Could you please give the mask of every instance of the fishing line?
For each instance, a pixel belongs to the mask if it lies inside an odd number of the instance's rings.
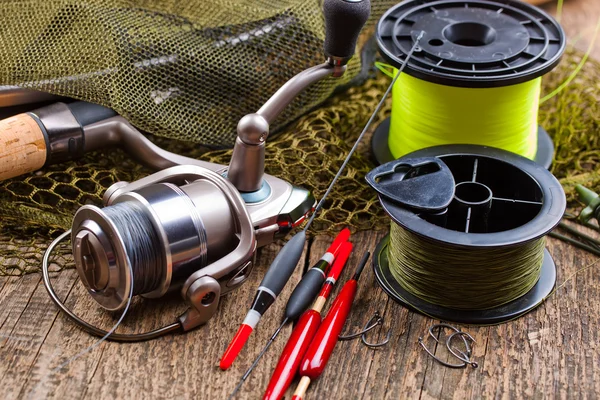
[[[30,394],[33,395],[42,384],[52,375],[60,371],[74,361],[83,356],[91,352],[109,338],[121,324],[129,310],[134,293],[134,285],[131,284],[125,307],[118,320],[106,334],[94,343],[68,359],[53,369],[41,379],[39,383],[33,388]],[[50,253],[49,251],[44,254],[43,261],[43,266],[42,270],[43,274],[43,280],[48,288],[50,285],[50,278],[48,269]],[[68,230],[55,239],[50,245],[49,248],[53,248],[59,243],[70,235],[72,231]],[[130,261],[127,263],[129,273],[133,276],[133,269]]]
[[[394,86],[388,145],[394,157],[399,157],[420,149],[442,144],[466,143],[493,146],[533,159],[537,153],[538,107],[541,88],[541,77],[518,85],[477,89],[447,86],[435,84],[404,74]]]
[[[471,145],[446,145],[420,150],[400,159],[378,167],[367,175],[367,181],[379,194],[380,202],[392,221],[390,235],[380,242],[375,253],[374,270],[378,284],[395,300],[433,318],[467,324],[489,325],[509,321],[535,308],[552,292],[556,281],[556,267],[550,254],[545,248],[545,237],[560,221],[566,207],[566,198],[558,180],[548,171],[528,159],[500,149]],[[443,163],[446,169],[431,168],[432,159]],[[436,204],[430,202],[442,193],[446,202]]]
[[[420,149],[441,144],[468,143],[486,145],[508,150],[532,159],[537,155],[538,112],[542,82],[541,77],[518,85],[493,88],[474,89],[433,84],[404,74],[394,86],[388,145],[393,155],[401,156]],[[386,75],[393,77],[397,70],[389,64],[376,62],[375,66]],[[494,99],[493,108],[490,108],[490,99]]]
[[[545,239],[539,239],[516,246],[487,249],[470,249],[452,246],[419,237],[396,224],[392,222],[390,233],[389,258],[391,274],[409,292],[430,303],[455,309],[482,310],[500,307],[528,293],[539,280],[544,257]]]
[[[540,100],[540,104],[542,104],[554,97],[567,87],[577,76],[587,62],[594,48],[597,39],[600,32],[600,17],[599,17],[593,34],[592,39],[584,55],[573,72],[560,86]]]
[[[48,266],[52,250],[63,240],[71,234],[70,230],[57,237],[49,246],[49,250],[44,255],[42,266],[43,277],[44,283],[53,301],[72,318],[76,319],[87,331],[101,338],[91,345],[63,362],[52,370],[32,391],[32,393],[46,380],[49,375],[54,374],[61,370],[77,359],[91,352],[106,340],[133,341],[147,340],[180,329],[180,323],[175,323],[148,333],[123,335],[115,333],[129,311],[133,295],[140,293],[147,293],[155,289],[159,285],[162,278],[163,267],[160,255],[156,250],[161,248],[158,236],[150,220],[139,205],[134,204],[117,204],[104,208],[105,214],[115,227],[116,231],[124,240],[127,259],[127,269],[131,283],[127,294],[125,306],[119,318],[109,331],[105,331],[95,327],[82,320],[71,312],[63,307],[63,302],[59,300],[51,285]],[[105,284],[102,274],[85,276],[91,287],[100,287]]]
[[[151,292],[160,285],[164,268],[161,255],[161,243],[157,233],[150,219],[139,204],[132,202],[115,204],[103,209],[105,214],[112,222],[122,238],[132,271],[130,273],[134,295]]]
[[[372,147],[376,160],[382,164],[417,150],[431,146],[462,143],[497,147],[536,161],[549,168],[553,154],[553,145],[548,133],[538,126],[538,114],[542,77],[557,65],[565,49],[566,39],[562,28],[553,18],[538,8],[520,1],[506,0],[410,0],[401,3],[387,11],[379,22],[377,29],[378,47],[384,59],[394,68],[398,68],[407,48],[407,42],[412,30],[424,30],[422,49],[412,58],[403,75],[393,87],[391,117],[380,124],[373,136]]]
[[[327,190],[318,203],[303,231],[307,232],[319,211],[322,207],[327,197],[330,193],[349,162],[352,156],[360,144],[363,138],[369,129],[372,123],[377,117],[387,98],[387,97],[404,70],[405,66],[417,50],[421,40],[423,38],[424,32],[419,32],[413,44],[411,36],[411,46],[406,56],[405,60],[397,70],[393,79],[377,106],[364,127],[361,133],[355,142],[338,171],[329,185]]]
[[[564,0],[558,0],[557,4],[556,17],[557,21],[560,23],[562,18],[562,14],[563,10]]]

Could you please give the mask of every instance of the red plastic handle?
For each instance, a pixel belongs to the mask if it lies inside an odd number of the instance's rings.
[[[321,314],[313,310],[308,310],[301,316],[288,341],[284,348],[262,400],[270,400],[281,399],[292,382],[304,355],[306,352],[321,322]]]
[[[342,330],[353,303],[357,287],[357,281],[352,279],[346,283],[336,298],[332,306],[315,335],[300,366],[300,375],[309,377],[312,380],[318,378],[323,371],[337,343],[339,334]]]

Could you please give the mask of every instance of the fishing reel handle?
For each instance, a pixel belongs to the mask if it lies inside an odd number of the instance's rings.
[[[323,11],[325,19],[325,32],[324,51],[326,56],[332,61],[346,63],[354,54],[357,41],[360,32],[370,15],[370,0],[325,0],[323,4]]]
[[[311,85],[329,76],[340,77],[345,73],[347,63],[354,54],[358,36],[370,13],[370,0],[325,0],[323,7],[326,35],[324,46],[326,62],[307,69],[299,73],[286,82],[257,112],[246,115],[238,122],[236,140],[228,171],[228,178],[240,192],[259,192],[263,184],[265,157],[265,145],[270,129],[270,125],[297,96]]]

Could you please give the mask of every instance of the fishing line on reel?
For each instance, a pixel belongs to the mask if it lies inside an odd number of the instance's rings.
[[[541,88],[541,78],[512,86],[476,89],[438,85],[403,74],[394,86],[388,145],[393,155],[397,158],[417,150],[442,144],[465,143],[486,145],[511,151],[531,159],[535,158],[538,149],[537,138],[537,113]],[[388,76],[395,76],[396,68],[380,63],[377,67]],[[389,67],[394,71],[390,74],[385,67]]]
[[[379,21],[376,33],[378,46],[383,58],[394,69],[401,65],[414,32],[421,30],[425,32],[421,51],[408,63],[405,75],[394,85],[391,117],[380,124],[373,135],[372,146],[375,159],[381,164],[423,148],[439,145],[463,143],[498,147],[534,160],[548,168],[553,158],[553,144],[547,132],[537,124],[542,77],[557,65],[566,47],[566,37],[560,25],[544,11],[523,2],[511,0],[411,0],[400,3],[388,10]]]
[[[152,292],[159,286],[162,278],[163,270],[160,241],[151,221],[136,203],[128,204],[119,203],[103,209],[108,219],[112,221],[120,235],[123,237],[126,250],[132,268],[131,277],[134,295]],[[96,288],[102,286],[96,283]],[[100,283],[106,286],[106,282]]]
[[[77,359],[89,353],[99,346],[110,337],[114,340],[113,336],[116,330],[121,324],[128,312],[133,298],[133,285],[132,285],[128,294],[127,301],[123,311],[117,321],[109,331],[103,331],[94,327],[98,331],[94,334],[99,337],[98,333],[102,333],[102,337],[91,345],[66,360],[52,370],[49,374],[45,376],[46,378],[51,374],[59,371]],[[51,251],[47,251],[44,255],[42,263],[42,273],[44,282],[53,301],[61,308],[65,311],[61,301],[56,301],[58,298],[56,294],[52,289],[48,268]],[[53,248],[70,235],[71,231],[69,230],[55,239],[50,245],[49,248]],[[41,380],[32,391],[34,393],[38,386],[42,384],[45,380]],[[128,266],[132,274],[134,273],[130,262]],[[74,316],[71,311],[67,309],[66,311]]]
[[[530,291],[540,278],[544,256],[545,238],[509,247],[474,249],[453,246],[431,241],[414,234],[395,223],[391,223],[389,254],[390,270],[394,278],[409,292],[430,303],[455,309],[482,310],[498,307],[515,300]]]
[[[135,342],[151,340],[164,335],[175,332],[180,331],[182,327],[179,321],[151,331],[143,333],[127,334],[121,334],[115,332],[128,311],[124,311],[116,324],[111,329],[107,331],[97,327],[85,321],[78,316],[66,306],[56,293],[52,285],[49,272],[50,257],[56,247],[72,234],[70,229],[55,239],[49,246],[43,257],[42,266],[42,273],[44,285],[51,299],[55,305],[79,326],[87,332],[93,335],[101,338],[94,346],[86,349],[88,353],[104,341],[127,342]],[[134,293],[134,285],[131,284],[126,301],[124,310],[128,310]],[[135,273],[132,264],[128,260],[127,267],[133,277]],[[84,354],[82,351],[81,355],[75,356],[72,361]]]
[[[551,256],[545,248],[545,235],[559,223],[566,206],[566,199],[560,183],[546,169],[523,157],[500,149],[473,145],[447,145],[427,148],[376,168],[367,175],[367,182],[377,191],[384,210],[391,218],[391,234],[380,242],[376,250],[373,266],[378,284],[395,300],[408,307],[434,318],[461,323],[488,325],[511,320],[535,308],[552,292],[556,279],[556,268]]]

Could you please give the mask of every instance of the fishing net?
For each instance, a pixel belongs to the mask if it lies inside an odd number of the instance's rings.
[[[242,86],[238,78],[249,72],[237,64],[219,72],[227,71],[236,77],[221,87],[222,91],[231,90],[238,102],[232,114],[224,109],[211,119],[202,110],[209,110],[212,95],[193,83],[192,74],[181,81],[191,85],[174,97],[168,96],[160,104],[142,100],[150,88],[151,75],[148,71],[129,68],[131,82],[124,82],[124,71],[107,66],[122,57],[131,61],[125,53],[139,48],[144,60],[166,52],[152,46],[133,47],[132,31],[123,30],[122,47],[116,54],[105,53],[106,60],[102,61],[98,51],[88,53],[84,67],[93,72],[82,80],[60,81],[50,76],[64,76],[69,66],[75,71],[75,59],[58,45],[54,50],[20,46],[28,51],[22,54],[44,54],[58,64],[56,52],[65,55],[62,75],[52,75],[39,65],[29,65],[24,72],[6,67],[16,60],[16,44],[0,43],[0,54],[10,61],[0,60],[0,84],[35,81],[47,86],[29,86],[111,106],[145,130],[153,133],[154,142],[169,150],[188,156],[225,164],[229,162],[230,150],[215,150],[199,146],[198,142],[214,145],[230,143],[238,119],[245,112],[253,111],[288,78],[305,67],[321,62],[322,26],[318,25],[313,36],[301,31],[304,22],[297,27],[282,25],[304,39],[293,43],[298,48],[286,54],[303,58],[298,65],[263,61],[254,66],[252,77]],[[49,167],[39,172],[0,183],[0,275],[19,275],[39,271],[43,252],[51,239],[70,227],[73,214],[82,204],[101,204],[102,193],[114,182],[135,180],[153,172],[136,163],[119,148],[91,153],[79,161]],[[317,197],[322,195],[389,84],[389,78],[368,67],[359,75],[359,58],[350,67],[350,76],[362,76],[362,83],[329,97],[318,109],[313,107],[334,90],[333,82],[327,81],[310,90],[281,120],[280,125],[309,109],[313,109],[281,129],[267,144],[266,171],[302,187],[311,188]],[[571,205],[575,207],[574,185],[578,183],[600,190],[600,143],[599,130],[600,64],[589,60],[569,87],[542,105],[539,121],[554,138],[557,150],[553,171],[565,186]],[[330,233],[349,225],[356,230],[387,229],[389,221],[380,209],[375,195],[364,182],[364,176],[373,166],[367,137],[337,184],[311,230],[313,234]],[[226,5],[213,12],[233,24],[217,29],[245,49],[262,42],[288,49],[290,38],[269,36],[267,32],[248,42],[238,38],[249,18],[273,21],[283,14],[300,20],[321,20],[317,2],[289,1],[290,8],[265,16],[268,10],[284,2],[272,1],[262,9],[261,2],[251,2],[258,12],[254,16],[248,8],[232,8]],[[46,28],[54,19],[50,18],[28,39],[45,37],[74,26],[92,15],[105,21],[119,21],[118,16],[130,9],[137,16],[142,8],[133,9],[129,3],[105,2],[122,6],[122,10],[100,17],[98,6],[75,6],[75,2],[55,1],[46,6],[56,10],[85,10],[81,21],[71,16],[69,24],[56,22],[53,29]],[[559,85],[572,73],[584,54],[570,49],[557,69],[544,78],[544,92],[548,93]],[[143,8],[149,21],[168,19],[166,15],[185,15],[188,20],[205,15],[190,6],[210,7],[191,1],[175,11],[175,5],[163,6],[163,11],[151,17],[149,0]],[[372,40],[365,44],[368,32],[361,41],[364,67],[374,65],[368,57],[376,52]],[[176,33],[166,29],[165,37],[188,38],[178,43],[191,48],[198,45],[186,30]],[[190,49],[186,63],[175,63],[170,71],[192,71],[193,53]],[[250,91],[244,85],[256,86],[259,100],[253,101],[244,98]],[[377,119],[382,120],[389,115],[391,103],[389,98]],[[379,14],[391,5],[375,1],[374,14]],[[97,49],[111,48],[105,42],[116,43],[112,38],[96,42]],[[301,18],[297,12],[312,3],[312,13]],[[62,268],[72,267],[72,259],[63,253]],[[74,48],[86,47],[93,38],[86,37],[83,44],[71,43]],[[165,68],[161,80],[174,82]],[[123,15],[122,26],[134,26]],[[106,73],[95,73],[103,61]],[[216,140],[212,143],[203,139],[210,133]],[[207,26],[200,31],[213,32],[218,28]],[[198,96],[187,96],[187,91],[199,90]],[[199,118],[207,118],[203,127],[197,126]],[[211,62],[205,61],[203,68],[211,69]],[[15,6],[7,5],[8,10],[17,13]],[[99,34],[88,27],[90,37]],[[19,2],[26,10],[30,2]],[[178,119],[187,114],[185,123]],[[39,19],[38,12],[29,11]],[[147,35],[155,31],[147,28]]]
[[[16,85],[104,105],[124,116],[140,129],[161,136],[200,143],[214,147],[225,147],[233,144],[238,120],[246,113],[256,111],[283,83],[302,70],[323,62],[324,21],[321,9],[321,0],[224,0],[175,2],[162,0],[109,0],[97,1],[65,0],[26,0],[22,1],[2,1],[0,44],[0,82],[4,85]],[[341,79],[330,78],[313,85],[298,97],[271,126],[275,130],[325,100],[337,86],[348,84],[360,71],[360,58],[353,58],[348,67],[348,73]],[[395,2],[388,0],[373,1],[370,27]]]

